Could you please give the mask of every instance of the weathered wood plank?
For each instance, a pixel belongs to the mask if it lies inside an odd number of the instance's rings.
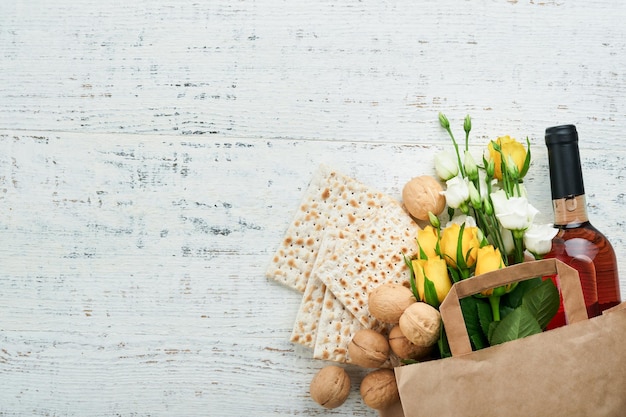
[[[432,157],[441,147],[438,143],[401,144],[354,142],[208,138],[176,136],[1,131],[0,140],[0,236],[5,243],[0,250],[0,370],[4,384],[0,394],[0,414],[7,415],[218,415],[223,416],[328,415],[308,398],[308,383],[322,363],[310,359],[310,352],[287,342],[300,299],[298,294],[264,278],[264,271],[318,163],[327,163],[372,186],[399,198],[401,188],[411,176],[432,173]],[[588,181],[590,211],[596,226],[608,234],[617,249],[621,270],[626,270],[626,229],[621,216],[624,196],[622,185],[624,151],[584,150],[585,177]],[[544,153],[537,150],[528,183],[529,192],[548,221],[551,216]],[[359,401],[358,382],[364,372],[350,368],[355,383],[348,403],[334,415],[376,415]]]
[[[76,0],[71,2],[0,2],[0,130],[0,266],[0,415],[179,416],[376,415],[360,402],[357,383],[363,372],[349,369],[355,382],[347,405],[330,413],[308,399],[308,383],[322,363],[310,359],[310,352],[287,342],[300,296],[262,276],[317,164],[326,163],[397,198],[409,177],[432,172],[432,155],[450,143],[436,122],[437,112],[445,111],[459,131],[464,114],[473,115],[476,144],[503,134],[532,140],[535,161],[526,185],[545,222],[551,219],[543,130],[548,126],[564,123],[578,124],[591,220],[614,244],[623,276],[626,269],[626,223],[623,219],[625,156],[618,141],[626,127],[623,107],[626,4],[603,0],[571,3],[551,1],[431,2],[319,2],[243,1],[181,2]]]
[[[541,135],[546,126],[573,122],[585,127],[585,139],[603,148],[606,140],[619,138],[625,129],[622,101],[626,87],[623,56],[626,43],[626,3],[605,0],[578,2],[538,1],[487,1],[460,4],[456,1],[339,2],[227,1],[195,2],[111,1],[80,0],[69,2],[39,2],[33,7],[20,2],[3,2],[0,6],[0,128],[106,132],[219,135],[223,136],[396,142],[436,136],[430,120],[440,109],[460,117],[469,112],[484,122],[477,132]]]

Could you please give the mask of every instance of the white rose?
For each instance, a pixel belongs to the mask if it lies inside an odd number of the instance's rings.
[[[525,197],[507,197],[503,189],[491,194],[491,198],[496,216],[503,227],[513,231],[521,231],[525,230],[531,225],[538,210],[531,205]]]
[[[458,175],[458,166],[456,158],[448,152],[442,151],[435,156],[434,160],[436,173],[442,180],[446,181]]]
[[[444,197],[445,195],[447,205],[452,208],[458,208],[469,199],[469,192],[468,179],[457,176],[446,181],[446,191],[443,191]]]
[[[523,239],[526,249],[534,255],[542,255],[546,254],[551,250],[552,244],[552,240],[558,232],[558,229],[554,228],[552,224],[533,224],[525,231]]]

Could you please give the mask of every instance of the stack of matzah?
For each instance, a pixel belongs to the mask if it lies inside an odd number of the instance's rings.
[[[417,252],[416,239],[418,227],[397,200],[366,186],[351,178],[322,165],[315,174],[282,243],[273,258],[267,272],[267,276],[287,286],[303,293],[302,301],[293,329],[291,341],[312,348],[314,358],[343,362],[347,362],[347,347],[355,332],[364,328],[372,328],[383,332],[386,327],[371,316],[367,307],[367,296],[372,289],[385,282],[392,282],[408,285],[409,273],[403,258]]]

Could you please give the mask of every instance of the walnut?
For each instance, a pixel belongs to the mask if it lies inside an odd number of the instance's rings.
[[[427,357],[432,351],[432,346],[425,347],[416,345],[409,341],[403,334],[398,324],[390,330],[389,337],[389,344],[392,351],[401,359],[411,359],[415,360]]]
[[[374,330],[370,329],[363,329],[356,332],[348,346],[348,354],[350,359],[350,363],[366,368],[377,368],[383,365],[388,358],[390,349],[388,341],[386,337]]]
[[[360,386],[360,394],[365,404],[370,407],[377,410],[384,409],[392,405],[396,402],[400,400],[397,384],[394,371],[390,369],[378,369],[367,374],[363,379]]]
[[[446,203],[445,197],[442,193],[443,189],[442,185],[432,176],[425,175],[412,178],[404,187],[402,193],[402,199],[406,208],[411,215],[419,220],[429,220],[429,211],[436,215],[440,214],[444,210]]]
[[[427,303],[421,302],[417,302],[408,307],[401,316],[399,322],[399,326],[402,332],[409,341],[418,346],[423,347],[430,347],[438,340],[441,326],[441,317],[439,311]]]
[[[328,409],[336,408],[344,403],[348,396],[351,388],[349,374],[340,366],[330,365],[323,368],[315,375],[310,384],[310,395],[313,400],[322,406]]]
[[[370,313],[377,319],[382,322],[396,324],[404,311],[409,306],[417,301],[411,290],[399,284],[391,283],[386,283],[380,285],[372,290],[368,296],[368,308]]]

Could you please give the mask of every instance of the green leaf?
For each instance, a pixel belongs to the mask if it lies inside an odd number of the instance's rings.
[[[466,253],[463,259],[465,264],[467,269],[467,263],[470,258],[471,253],[474,248],[471,245],[470,247]]]
[[[411,258],[403,254],[404,261],[406,265],[413,275],[414,270],[413,272],[412,262]]]
[[[456,263],[459,270],[467,269],[466,259],[462,251],[463,235],[464,233],[465,223],[462,223],[459,232],[457,242],[456,259]]]
[[[493,314],[490,306],[488,302],[477,303],[477,313],[480,325],[484,335],[487,336],[489,332],[489,327],[493,320]]]
[[[440,336],[438,342],[438,346],[441,359],[442,358],[450,357],[452,356],[447,337],[444,326],[440,326]]]
[[[483,349],[490,346],[489,345],[489,344],[482,333],[478,334],[479,333],[475,333],[470,335],[470,340],[476,351],[477,350]]]
[[[425,274],[424,277],[424,301],[434,307],[438,308],[440,304],[437,294],[436,290],[435,285]]]
[[[492,339],[494,330],[497,328],[500,322],[501,321],[492,321],[489,326],[487,334],[487,338],[490,342]]]
[[[530,142],[527,136],[526,140],[527,144],[527,151],[526,156],[523,167],[520,173],[520,178],[524,178],[528,171],[530,166],[531,159],[531,155]]]
[[[448,266],[448,271],[454,283],[455,283],[461,280],[462,278],[458,270],[452,267]]]
[[[491,337],[489,341],[491,345],[495,345],[518,339],[542,332],[542,329],[532,313],[524,306],[520,306],[500,321],[496,325],[491,333]]]
[[[417,290],[416,286],[415,275],[411,259],[405,255],[404,256],[404,261],[410,272],[409,281],[411,289],[416,300],[420,300],[418,291]]]
[[[478,308],[478,304],[485,304],[485,300],[478,299],[474,297],[468,297],[460,300],[461,307],[469,338],[475,350],[478,350],[490,346],[483,331],[479,317]]]
[[[538,286],[528,291],[524,296],[522,302],[522,306],[526,308],[535,318],[542,329],[545,329],[559,309],[560,303],[560,299],[558,290],[551,279],[546,279]]]
[[[514,290],[502,297],[501,301],[501,305],[506,306],[513,308],[519,307],[522,303],[523,296],[531,289],[541,284],[542,279],[538,277],[537,278],[533,278],[519,282]]]
[[[511,307],[504,305],[501,304],[500,307],[500,316],[501,320],[503,319],[509,314],[515,310]]]

